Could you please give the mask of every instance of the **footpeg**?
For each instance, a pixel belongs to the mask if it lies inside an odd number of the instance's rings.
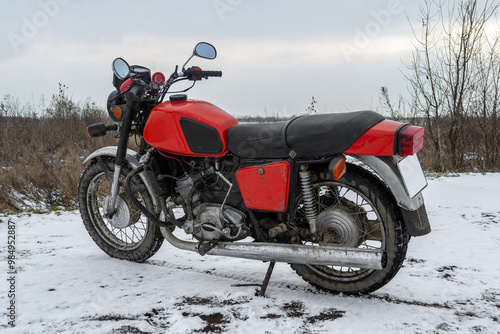
[[[268,235],[273,238],[287,231],[288,229],[286,225],[287,224],[282,223],[277,226],[270,229],[269,230]]]

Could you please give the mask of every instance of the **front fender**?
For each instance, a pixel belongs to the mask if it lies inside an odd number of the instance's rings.
[[[117,150],[117,146],[109,146],[97,150],[93,152],[84,160],[83,164],[87,163],[98,157],[116,157]],[[130,149],[127,149],[125,160],[125,163],[129,165],[133,169],[139,168],[141,165],[139,161],[141,156],[136,152]],[[146,187],[152,199],[155,206],[160,208],[158,199],[155,195],[153,188],[149,180],[145,171],[138,174]]]
[[[93,152],[84,160],[83,164],[85,164],[97,157],[100,156],[116,157],[117,150],[117,146],[109,146],[107,147],[101,148]],[[139,161],[140,155],[136,152],[130,149],[127,149],[125,161],[134,169],[140,167]]]
[[[393,195],[401,211],[405,224],[410,235],[415,236],[419,236],[427,234],[431,231],[430,225],[425,207],[423,196],[421,192],[411,199],[404,185],[403,180],[397,165],[398,156],[382,156],[360,155],[351,155],[367,165],[376,172],[385,183]]]

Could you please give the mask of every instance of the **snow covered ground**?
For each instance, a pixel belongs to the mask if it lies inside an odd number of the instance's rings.
[[[0,281],[0,332],[5,333],[195,333],[201,332],[248,333],[500,333],[500,181],[500,174],[472,175],[431,179],[424,194],[433,232],[427,236],[411,240],[405,264],[393,281],[378,291],[362,298],[320,293],[304,282],[285,264],[277,264],[265,297],[255,296],[255,287],[231,287],[240,283],[261,283],[268,265],[257,261],[210,257],[180,251],[165,243],[160,251],[146,263],[139,264],[113,259],[104,254],[90,239],[77,212],[0,217],[0,263],[2,274]],[[15,259],[16,275],[9,274],[7,246],[9,223],[16,232]],[[15,300],[16,328],[8,328],[10,300]],[[9,297],[10,281],[13,275],[15,280],[15,299]]]

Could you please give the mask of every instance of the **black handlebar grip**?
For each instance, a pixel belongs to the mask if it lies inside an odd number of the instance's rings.
[[[208,71],[202,70],[196,67],[192,67],[184,71],[184,73],[188,80],[195,81],[202,80],[203,78],[214,77],[221,77],[223,72],[219,71]]]
[[[136,97],[141,90],[142,88],[140,84],[135,84],[130,90],[128,94],[132,97],[132,99]]]
[[[116,131],[118,130],[118,126],[117,124],[113,124],[111,125],[107,125],[106,128],[107,131]]]
[[[221,77],[222,75],[222,71],[202,71],[202,75],[204,76],[211,77]]]
[[[94,124],[87,127],[87,133],[89,137],[100,137],[105,136],[108,131],[117,131],[119,127],[115,124],[110,125],[106,125],[102,123],[97,123],[99,124]]]

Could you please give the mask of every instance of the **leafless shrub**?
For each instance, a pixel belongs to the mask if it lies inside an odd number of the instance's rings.
[[[410,72],[406,75],[412,99],[408,106],[425,126],[427,139],[421,155],[427,168],[437,171],[491,171],[500,169],[500,138],[498,126],[498,113],[500,98],[500,36],[497,23],[494,19],[500,5],[486,1],[481,8],[477,0],[464,0],[457,2],[449,2],[426,0],[420,9],[421,28],[420,33],[414,30],[416,40],[412,60],[406,67]],[[384,108],[392,114],[397,114],[405,108],[394,110],[386,92],[382,88],[381,99]]]
[[[83,168],[82,161],[91,152],[100,147],[114,144],[115,140],[112,136],[90,139],[85,132],[87,125],[105,120],[105,112],[89,100],[77,103],[66,95],[66,87],[61,84],[57,95],[53,95],[48,103],[42,100],[36,106],[27,103],[23,103],[9,95],[5,95],[0,105],[0,132],[3,142],[0,152],[0,210],[18,210],[31,207],[36,208],[47,206],[76,206],[76,191],[80,174]]]

